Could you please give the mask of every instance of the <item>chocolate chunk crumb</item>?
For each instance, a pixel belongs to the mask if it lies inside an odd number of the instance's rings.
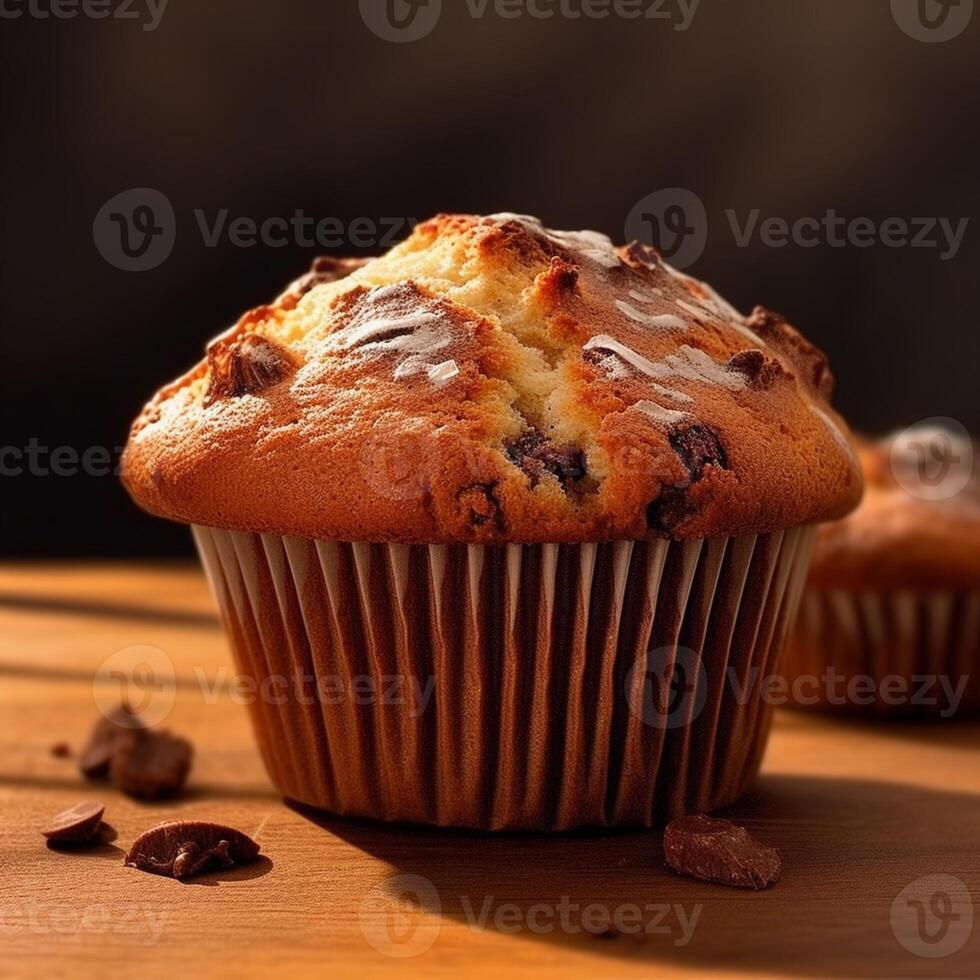
[[[55,758],[66,759],[71,757],[71,747],[65,742],[59,742],[50,746],[50,754]]]
[[[779,376],[786,373],[779,361],[759,349],[750,349],[735,354],[729,361],[727,365],[728,370],[741,374],[746,380],[749,387],[755,390],[764,390],[769,388]]]
[[[677,873],[705,881],[735,887],[763,890],[779,881],[782,869],[781,859],[775,850],[756,841],[745,829],[727,821],[700,815],[679,818],[670,823],[664,835],[664,853],[667,864]]]
[[[189,742],[166,732],[145,731],[141,733],[128,733],[117,738],[110,765],[110,778],[123,791],[136,798],[150,800],[175,796],[181,792],[186,782],[191,766],[193,750]]]
[[[103,804],[92,802],[83,802],[53,817],[47,828],[40,832],[53,844],[69,844],[76,845],[97,843],[100,839],[98,834],[105,808]]]
[[[125,865],[143,871],[183,880],[209,871],[225,869],[250,863],[258,857],[260,845],[242,832],[213,823],[181,821],[163,824],[141,835],[133,845],[126,857]]]
[[[122,705],[110,714],[99,719],[92,732],[88,742],[80,754],[78,763],[80,771],[89,779],[105,778],[109,773],[110,764],[117,738],[122,734],[145,732],[145,727],[141,719],[130,711],[126,705]]]
[[[190,743],[165,731],[157,732],[146,728],[141,719],[124,704],[97,723],[79,759],[79,769],[89,779],[109,779],[127,794],[140,799],[155,799],[177,795],[184,788],[191,766],[193,751]]]
[[[282,381],[297,367],[293,355],[283,346],[257,334],[248,333],[216,341],[208,350],[209,383],[204,398],[205,405],[210,405],[222,398],[238,398],[247,395],[256,395]]]
[[[588,475],[584,451],[571,446],[555,446],[539,430],[531,429],[515,439],[505,443],[505,452],[509,461],[524,471],[530,478],[532,487],[537,485],[546,474],[554,475],[567,494],[573,484]]]
[[[691,477],[691,482],[696,482],[702,478],[705,466],[712,465],[727,469],[727,455],[717,434],[706,425],[698,423],[673,429],[669,437],[671,446],[680,458]]]

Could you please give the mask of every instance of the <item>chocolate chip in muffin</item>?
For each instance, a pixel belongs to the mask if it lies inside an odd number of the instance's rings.
[[[611,356],[611,352],[600,347],[594,347],[583,351],[581,355],[585,362],[595,366],[600,366]]]
[[[100,839],[99,832],[105,808],[103,804],[92,802],[82,802],[71,808],[56,815],[41,833],[53,845],[82,845],[98,843]]]
[[[530,429],[504,444],[505,453],[509,461],[524,471],[530,478],[533,488],[548,474],[554,476],[567,494],[574,484],[588,476],[585,454],[582,450],[572,446],[556,446],[542,433],[535,429]]]
[[[71,748],[66,742],[57,742],[50,746],[49,751],[52,757],[60,759],[65,759],[70,758],[72,753]]]
[[[319,285],[335,282],[344,279],[368,263],[371,258],[338,258],[330,256],[320,256],[313,261],[310,271],[295,281],[288,290],[288,294],[298,299]]]
[[[457,493],[457,501],[466,520],[474,527],[481,527],[491,522],[504,531],[506,524],[501,505],[495,493],[497,483],[476,483],[463,488]]]
[[[638,241],[633,241],[626,247],[627,262],[634,268],[641,268],[651,271],[656,270],[662,266],[662,259],[658,250],[651,245]]]
[[[208,351],[209,382],[204,398],[205,405],[210,405],[222,398],[236,398],[248,395],[256,395],[278,384],[296,369],[296,363],[292,354],[280,345],[253,332],[223,339],[212,345]]]
[[[220,870],[247,864],[256,860],[260,851],[260,845],[242,832],[226,826],[205,822],[183,821],[163,824],[145,833],[136,840],[126,857],[125,865],[146,872],[184,880],[209,871]]]
[[[646,513],[647,523],[651,530],[659,534],[670,535],[692,511],[684,489],[673,487],[665,487],[657,498],[648,505]]]
[[[670,444],[681,460],[688,472],[692,482],[696,482],[702,478],[705,467],[712,464],[723,469],[727,469],[727,455],[718,435],[709,427],[701,423],[674,428],[669,435]]]
[[[764,390],[770,388],[777,378],[786,373],[780,362],[760,349],[749,349],[735,354],[729,361],[727,365],[728,370],[741,374],[746,380],[749,387],[754,390]]]
[[[678,818],[669,824],[664,835],[664,855],[668,866],[678,873],[704,881],[734,887],[763,890],[778,882],[781,876],[782,863],[778,852],[752,838],[745,829],[725,820],[699,815]]]
[[[784,352],[791,361],[800,368],[804,376],[813,388],[829,400],[833,393],[835,383],[826,356],[815,346],[807,340],[780,315],[758,305],[746,322],[746,326],[761,338]]]
[[[683,486],[665,486],[658,497],[648,505],[646,513],[647,524],[654,532],[670,535],[692,512],[687,492],[690,485],[696,483],[703,478],[705,468],[710,465],[726,469],[728,465],[727,454],[717,434],[703,422],[675,427],[668,436],[671,447],[681,460],[690,478],[690,483]]]
[[[147,731],[129,732],[118,737],[113,752],[109,774],[112,781],[127,794],[135,798],[150,800],[176,796],[183,790],[192,764],[193,750],[189,742],[166,732]]]

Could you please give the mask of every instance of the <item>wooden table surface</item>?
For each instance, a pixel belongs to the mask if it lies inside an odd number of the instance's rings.
[[[401,976],[528,974],[551,977],[730,976],[980,976],[980,724],[961,722],[923,726],[857,725],[787,713],[778,715],[761,782],[732,813],[759,837],[782,851],[784,881],[760,895],[708,886],[674,876],[663,867],[658,833],[497,837],[373,825],[306,813],[285,804],[268,783],[253,745],[245,709],[219,687],[230,673],[228,652],[201,574],[191,565],[7,565],[0,572],[0,976],[372,976],[396,970]],[[190,792],[179,803],[137,804],[108,787],[85,785],[71,760],[53,758],[49,747],[62,740],[78,748],[115,682],[103,666],[112,653],[138,644],[159,647],[175,665],[176,699],[165,725],[195,741],[197,753]],[[211,819],[257,834],[267,858],[257,865],[184,884],[123,868],[123,851],[139,833],[163,819]],[[903,889],[930,875],[953,875],[967,885],[978,924],[959,951],[939,958],[918,955],[938,948],[892,928],[892,905]],[[93,852],[66,854],[47,849],[37,829],[49,816],[87,797],[104,801],[118,840]],[[614,936],[597,937],[586,930],[609,914],[627,927]]]

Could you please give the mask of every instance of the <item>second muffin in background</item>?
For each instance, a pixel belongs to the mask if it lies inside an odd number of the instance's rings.
[[[863,504],[852,515],[819,529],[808,585],[798,620],[788,645],[785,671],[795,706],[890,717],[953,717],[980,710],[980,480],[975,468],[976,446],[966,434],[936,425],[922,425],[874,442],[865,442],[860,450],[867,488]]]

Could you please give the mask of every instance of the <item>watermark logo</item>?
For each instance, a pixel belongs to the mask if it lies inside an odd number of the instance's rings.
[[[407,43],[420,40],[430,34],[438,24],[442,11],[442,0],[359,0],[359,6],[362,18],[367,26],[375,35],[384,40],[395,43]]]
[[[905,949],[917,956],[929,958],[939,958],[953,955],[963,948],[972,934],[974,914],[972,899],[965,883],[954,875],[936,874],[920,878],[906,886],[894,899],[891,909],[891,928],[896,938]]]
[[[699,716],[707,700],[708,680],[702,660],[698,653],[685,647],[666,646],[652,650],[636,661],[626,678],[625,690],[630,710],[647,725],[653,728],[670,730],[691,725]]]
[[[654,244],[671,264],[680,270],[695,264],[703,253],[708,241],[708,219],[704,204],[694,192],[684,188],[668,188],[651,193],[638,202],[627,217],[625,228],[626,241],[638,240]]]
[[[911,497],[932,501],[951,499],[965,489],[971,481],[974,467],[974,450],[972,440],[964,425],[955,419],[944,417],[934,417],[917,423],[895,436],[891,444],[890,461],[892,473],[896,481]]]
[[[963,33],[969,25],[973,14],[974,0],[891,0],[891,9],[894,20],[904,33],[915,40],[927,43],[938,43],[954,39]]]
[[[172,252],[176,238],[176,220],[173,207],[169,199],[159,190],[144,187],[131,189],[117,194],[104,204],[95,217],[93,224],[93,237],[97,249],[104,259],[115,267],[124,271],[141,272],[153,269],[162,264]]]
[[[371,435],[363,444],[357,462],[358,474],[378,496],[387,500],[403,500],[413,498],[423,491],[423,476],[419,466],[420,457],[424,450],[424,440],[421,432],[410,429],[395,436]]]
[[[97,706],[104,716],[119,720],[118,709],[121,704],[125,704],[134,718],[133,725],[152,727],[164,721],[172,710],[176,696],[176,675],[173,662],[166,652],[157,647],[148,645],[134,645],[115,652],[105,659],[97,670],[93,680],[93,696]]]
[[[358,920],[361,933],[370,946],[378,952],[390,958],[401,959],[417,957],[428,951],[438,939],[442,926],[438,918],[441,908],[438,892],[430,880],[420,875],[403,874],[379,883],[364,898],[359,906]]]

